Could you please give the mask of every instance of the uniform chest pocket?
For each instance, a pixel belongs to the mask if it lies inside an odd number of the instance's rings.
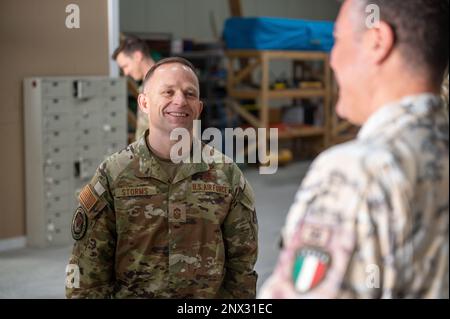
[[[122,226],[124,228],[128,228],[129,225],[145,225],[149,222],[152,222],[156,219],[162,217],[167,217],[167,195],[158,192],[156,186],[139,186],[137,187],[129,187],[117,188],[114,193],[115,201],[114,199],[118,226]]]

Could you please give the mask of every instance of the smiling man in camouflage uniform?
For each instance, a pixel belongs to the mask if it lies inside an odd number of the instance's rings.
[[[336,41],[330,60],[340,87],[337,113],[355,124],[363,125],[356,140],[327,150],[313,163],[298,192],[289,212],[283,234],[284,247],[274,273],[264,285],[259,297],[264,298],[449,298],[449,123],[439,92],[444,73],[448,66],[449,36],[448,22],[449,4],[448,0],[345,0],[336,23],[335,33]],[[372,26],[367,26],[366,11],[376,5],[380,10],[380,22]]]
[[[185,128],[192,133],[193,121],[201,114],[202,104],[199,99],[198,80],[190,63],[182,58],[168,58],[160,61],[152,67],[145,78],[144,89],[138,100],[141,110],[149,116],[150,135],[148,130],[140,139],[123,150],[111,156],[101,164],[92,180],[79,194],[80,204],[73,217],[72,234],[76,241],[69,262],[66,286],[66,296],[73,298],[255,298],[257,274],[254,270],[257,254],[257,223],[252,189],[235,163],[225,163],[225,156],[211,148],[207,149],[216,161],[212,163],[175,163],[170,160],[170,149],[176,141],[169,140],[170,132],[176,128]]]

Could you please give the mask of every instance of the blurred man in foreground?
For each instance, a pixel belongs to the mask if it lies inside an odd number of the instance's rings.
[[[449,2],[441,0],[347,0],[343,3],[335,28],[336,41],[330,61],[341,90],[336,110],[340,116],[362,127],[356,140],[333,148],[323,153],[312,165],[298,192],[288,215],[283,234],[284,247],[274,273],[264,285],[258,297],[265,298],[448,298],[449,192],[449,125],[440,94],[443,75],[448,66],[448,30]],[[380,21],[372,25],[366,14],[369,4],[380,9]]]

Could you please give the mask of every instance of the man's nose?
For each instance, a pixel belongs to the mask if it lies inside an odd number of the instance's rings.
[[[173,98],[172,102],[177,105],[184,106],[186,105],[186,98],[183,92],[179,91],[176,91],[173,97]]]

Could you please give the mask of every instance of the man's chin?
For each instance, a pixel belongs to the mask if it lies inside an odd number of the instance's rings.
[[[185,129],[189,131],[192,131],[193,127],[192,121],[190,122],[186,122],[182,121],[184,122],[172,122],[168,123],[168,127],[170,127],[170,130],[179,129]]]
[[[345,112],[345,110],[344,103],[340,100],[339,100],[336,105],[336,113],[339,117],[343,119],[347,119]]]
[[[340,101],[336,104],[336,112],[339,117],[340,118],[347,121],[353,125],[360,126],[362,125],[361,121],[357,118],[355,112],[352,112],[353,109],[349,108],[348,102],[347,104],[346,104]]]
[[[192,126],[193,121],[192,120],[192,119],[187,117],[185,118],[177,118],[169,119],[168,121],[172,126],[177,125],[181,127],[185,127]]]

